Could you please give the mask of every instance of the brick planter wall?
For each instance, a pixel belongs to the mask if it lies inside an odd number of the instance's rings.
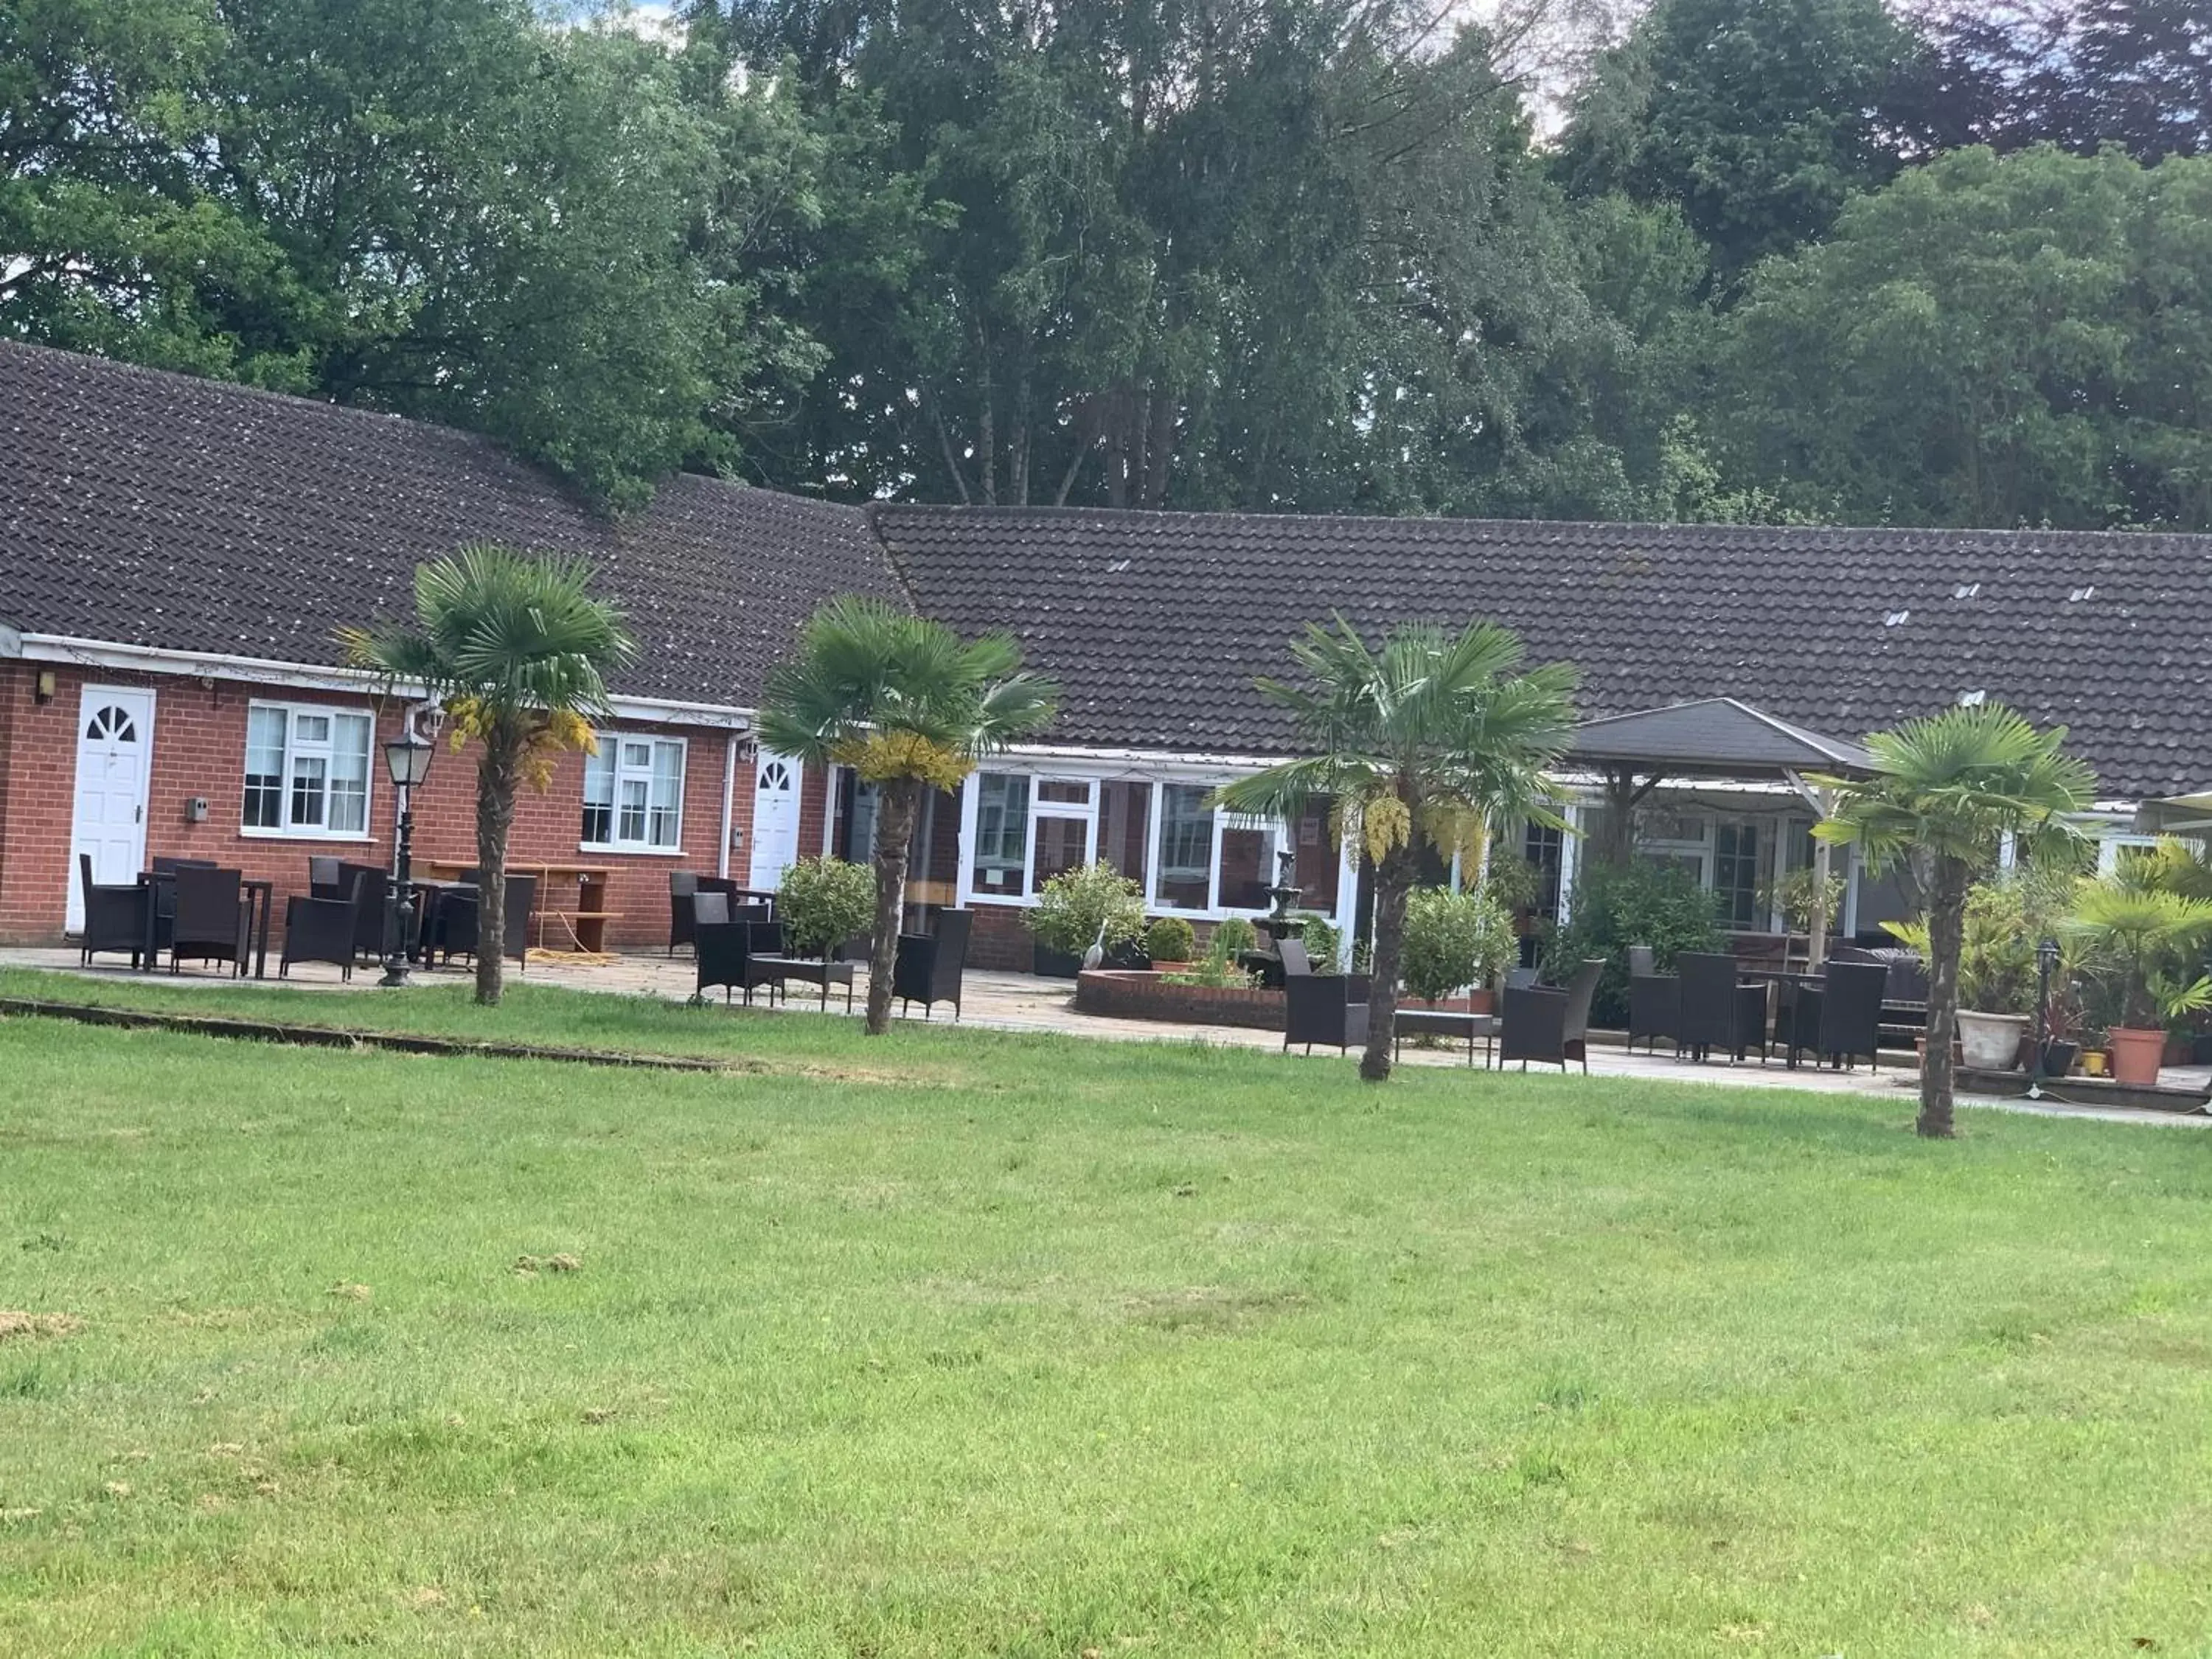
[[[1285,1025],[1285,995],[1280,990],[1172,985],[1158,973],[1104,969],[1083,972],[1078,977],[1074,1006],[1078,1012],[1110,1018],[1139,1018],[1169,1023],[1226,1026],[1280,1032]]]

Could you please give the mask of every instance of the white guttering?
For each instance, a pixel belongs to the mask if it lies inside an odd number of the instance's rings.
[[[0,653],[25,660],[69,664],[117,671],[246,680],[256,684],[329,691],[373,692],[388,688],[381,677],[365,670],[294,664],[225,653],[191,652],[0,629]],[[753,710],[724,705],[619,695],[608,699],[616,716],[623,720],[678,724],[743,732],[751,730]],[[392,685],[388,689],[400,696],[421,697],[421,686]]]
[[[1018,744],[983,761],[981,770],[992,770],[996,760],[1011,760],[1030,767],[1058,763],[1078,767],[1089,773],[1103,773],[1110,769],[1139,768],[1154,771],[1255,771],[1284,763],[1289,757],[1261,757],[1199,751],[1173,751],[1143,749],[1065,745]]]

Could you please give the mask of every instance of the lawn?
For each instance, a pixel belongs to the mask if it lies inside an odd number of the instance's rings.
[[[872,1044],[837,1018],[737,1016],[528,990],[504,1016],[479,1016],[454,996],[313,998],[326,1019],[407,1018],[476,1035],[560,1036],[588,1006],[600,1042],[754,1056],[758,1069],[715,1076],[286,1048],[18,1018],[0,1024],[0,1309],[64,1320],[0,1322],[0,1653],[31,1655],[1662,1655],[2212,1654],[2212,1138],[2196,1133],[1969,1113],[1957,1144],[1916,1141],[1908,1101],[1417,1069],[1378,1092],[1336,1061],[904,1027]]]

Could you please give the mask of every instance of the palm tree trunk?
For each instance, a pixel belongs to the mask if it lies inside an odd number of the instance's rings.
[[[1964,913],[1972,871],[1964,860],[1940,854],[1936,862],[1929,914],[1929,979],[1926,1047],[1922,1074],[1921,1108],[1916,1127],[1923,1138],[1954,1137],[1954,1045],[1957,1024],[1959,974],[1963,942]]]
[[[1360,1066],[1360,1077],[1371,1082],[1386,1081],[1391,1072],[1399,974],[1402,956],[1405,916],[1415,870],[1415,856],[1410,842],[1393,848],[1376,866],[1368,1036]]]
[[[902,926],[911,836],[921,796],[921,781],[909,777],[880,781],[873,855],[877,882],[877,902],[871,954],[865,1031],[872,1036],[884,1034],[890,1023],[898,939]]]
[[[487,736],[479,763],[477,817],[478,882],[478,931],[475,963],[477,1003],[484,1006],[498,1006],[503,994],[507,850],[520,781],[522,739],[496,730]]]

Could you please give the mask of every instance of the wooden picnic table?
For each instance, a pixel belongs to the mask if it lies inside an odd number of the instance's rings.
[[[562,863],[511,862],[506,866],[508,875],[534,875],[538,882],[532,912],[532,945],[539,950],[571,950],[593,955],[605,952],[605,924],[621,915],[607,908],[611,866]],[[433,858],[421,861],[434,877],[459,876],[478,867],[475,860]]]

